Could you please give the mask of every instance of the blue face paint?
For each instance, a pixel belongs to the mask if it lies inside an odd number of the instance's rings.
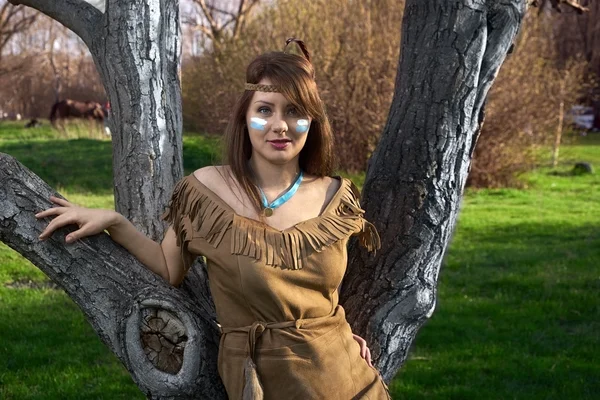
[[[267,121],[261,118],[255,117],[251,117],[251,120],[250,127],[257,130],[264,130],[267,123]]]
[[[296,128],[296,132],[299,133],[304,133],[308,132],[310,125],[309,121],[306,119],[300,119],[297,121]]]

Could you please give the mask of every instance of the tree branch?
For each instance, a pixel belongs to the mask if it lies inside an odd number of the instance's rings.
[[[210,26],[212,33],[211,35],[213,39],[216,39],[219,35],[220,29],[217,22],[216,21],[213,17],[204,0],[194,0],[194,3],[198,4],[200,7],[206,19]]]
[[[235,17],[235,15],[233,12],[222,9],[215,6],[216,5],[209,4],[208,6],[207,4],[208,9],[215,12],[225,15],[233,17]]]
[[[26,11],[23,7],[15,6],[5,2],[0,11],[0,58],[3,49],[10,41],[14,35],[28,29],[36,20],[39,14],[34,12],[28,13]]]
[[[27,258],[63,288],[82,310],[101,339],[120,359],[142,391],[153,398],[193,398],[200,392],[208,398],[223,398],[223,390],[216,370],[218,334],[212,313],[196,301],[194,291],[175,288],[148,270],[132,255],[104,234],[86,238],[69,245],[64,242],[65,234],[74,230],[71,225],[58,230],[43,242],[37,238],[48,222],[36,220],[34,214],[51,206],[49,195],[58,195],[39,178],[10,156],[0,153],[0,240]],[[206,380],[215,383],[207,388]],[[156,338],[168,337],[167,341]]]
[[[24,5],[35,9],[47,15],[70,29],[78,35],[89,47],[92,41],[97,24],[103,15],[100,11],[91,5],[81,0],[7,0],[14,5]]]
[[[573,9],[578,13],[581,14],[590,10],[581,4],[579,0],[532,0],[531,5],[535,7],[539,7],[539,12],[541,12],[548,1],[550,2],[553,9],[558,12],[562,12],[560,5],[563,4]]]
[[[449,2],[442,0],[406,0],[403,25],[401,53],[393,99],[386,127],[370,160],[362,196],[367,219],[375,224],[381,235],[382,248],[374,255],[369,255],[352,241],[348,257],[349,268],[340,298],[355,332],[371,343],[371,352],[385,380],[390,381],[406,358],[412,342],[420,328],[432,314],[435,308],[438,277],[444,253],[451,239],[470,165],[470,153],[478,134],[484,101],[520,25],[525,9],[525,0],[475,2],[468,0]]]
[[[250,12],[254,6],[258,4],[260,0],[252,0],[246,7],[246,0],[241,0],[238,10],[238,16],[236,20],[235,19],[235,24],[233,32],[233,37],[236,38],[240,33],[243,29],[247,16]]]

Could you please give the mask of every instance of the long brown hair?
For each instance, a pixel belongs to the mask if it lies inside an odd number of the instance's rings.
[[[309,59],[308,53],[302,43],[301,48],[306,57],[282,52],[270,52],[258,56],[247,66],[246,83],[258,84],[263,77],[269,79],[301,114],[309,116],[312,120],[305,144],[299,155],[299,166],[306,173],[322,177],[332,175],[334,166],[333,143],[332,130],[316,85],[314,69]],[[246,89],[235,105],[224,136],[224,162],[229,165],[232,173],[242,189],[247,195],[259,215],[262,208],[259,191],[253,179],[253,175],[248,163],[252,153],[252,148],[246,123],[246,114],[254,92]]]

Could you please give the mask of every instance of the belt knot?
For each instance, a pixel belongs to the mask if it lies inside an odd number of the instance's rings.
[[[255,321],[250,327],[248,336],[249,342],[249,350],[251,359],[255,361],[255,350],[257,341],[265,330],[268,324],[262,321]]]

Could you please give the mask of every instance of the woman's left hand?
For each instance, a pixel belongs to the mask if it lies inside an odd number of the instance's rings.
[[[363,338],[355,334],[353,334],[353,338],[357,341],[360,347],[360,354],[363,359],[367,362],[370,367],[373,367],[371,360],[371,354],[366,342]]]

